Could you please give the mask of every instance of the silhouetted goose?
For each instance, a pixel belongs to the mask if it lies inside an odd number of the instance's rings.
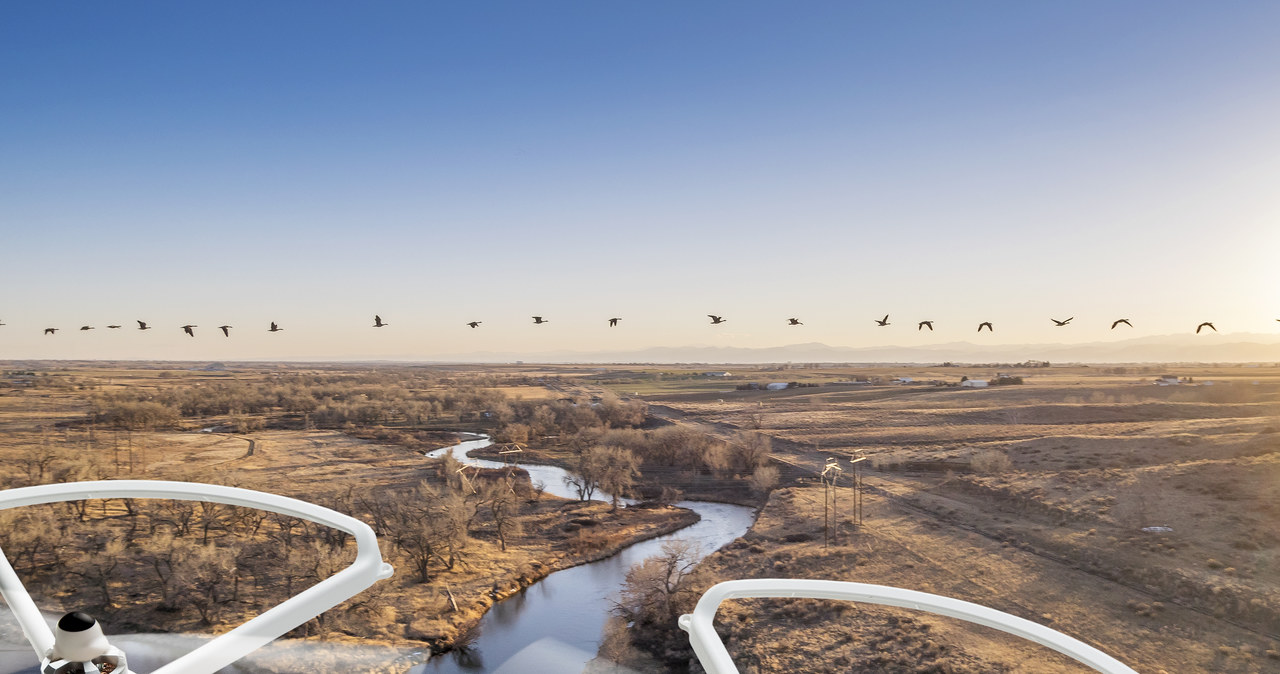
[[[139,326],[138,330],[146,330],[151,329],[147,324],[146,322],[139,320],[135,321],[137,322]]]
[[[282,331],[282,328],[278,327],[278,326],[275,322],[271,322],[270,327],[268,331],[271,332],[275,332]]]
[[[1123,324],[1127,325],[1132,328],[1133,327],[1129,320],[1124,318],[1116,320],[1112,323],[1111,328],[1113,331],[1118,325]]]
[[[934,330],[933,323],[930,319],[925,321],[920,321],[918,324],[918,331],[922,330],[924,327],[928,327],[932,331]]]
[[[724,322],[728,319],[718,316],[714,315],[707,315],[711,320],[711,324],[719,324]]]
[[[978,327],[978,331],[979,333],[985,326],[989,331],[993,332],[993,326],[991,322],[981,322]]]
[[[1208,327],[1217,333],[1216,327],[1210,322],[1204,322],[1198,325],[1196,330],[1196,334],[1199,334],[1204,327]]]
[[[544,323],[548,323],[550,321],[540,316],[532,316],[533,321],[535,325],[539,325]]]
[[[84,331],[91,330],[95,328],[92,326],[84,325],[79,328],[79,330]]]
[[[883,319],[876,319],[875,321],[879,326],[884,327],[890,325],[889,320],[889,316],[887,313]]]
[[[193,329],[199,326],[187,324],[181,327],[183,331],[190,336],[194,337]]]
[[[1062,327],[1067,325],[1075,318],[1073,317],[1064,320],[1060,320],[1051,318],[1050,320],[1054,322],[1057,327]]]
[[[465,324],[467,325],[473,329],[478,327],[482,322],[480,321],[472,321]]]
[[[803,325],[803,323],[796,318],[788,318],[788,325],[794,326],[797,325]]]
[[[233,326],[226,325],[218,326],[218,327],[224,334],[224,336],[229,337],[229,331]]]
[[[379,315],[375,315],[375,322],[373,327],[378,328],[383,327],[389,324],[383,322]]]
[[[615,327],[617,324],[621,319],[622,318],[615,317],[613,318],[608,319],[609,325],[609,327]]]
[[[57,333],[55,332],[59,330],[59,328],[45,328],[44,330],[44,334],[47,335],[51,335]]]
[[[119,325],[110,325],[106,326],[109,329],[119,329],[123,326]]]

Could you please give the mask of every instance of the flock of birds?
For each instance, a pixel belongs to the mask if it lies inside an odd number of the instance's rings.
[[[917,323],[917,331],[927,328],[934,332],[934,320],[922,320]],[[1114,331],[1119,325],[1133,326],[1128,318],[1119,318],[1111,323],[1110,329]],[[1050,318],[1056,327],[1066,327],[1073,321],[1074,317],[1063,319]],[[719,325],[728,321],[725,317],[708,313],[711,325]],[[1213,322],[1205,321],[1196,326],[1195,334],[1199,334],[1205,327],[1217,332]],[[991,321],[985,321],[978,324],[977,333],[985,329],[990,332],[995,332]],[[372,327],[381,328],[389,325],[379,315],[375,315]],[[188,324],[180,327],[186,335],[194,337],[196,325]],[[890,315],[886,314],[883,318],[873,320],[880,327],[890,326]],[[547,318],[540,316],[532,316],[533,324],[542,325],[550,322]],[[797,318],[791,317],[786,319],[788,326],[801,326],[805,324]],[[276,333],[284,330],[275,322],[271,322],[267,332]],[[616,327],[622,319],[618,317],[607,318],[609,328]],[[149,330],[154,328],[144,321],[137,320],[138,330]],[[216,326],[226,337],[230,336],[231,325]],[[47,327],[43,329],[45,335],[55,335],[61,328]],[[483,321],[471,321],[464,324],[475,330]],[[78,330],[83,331],[95,330],[95,326],[83,325]],[[109,329],[121,329],[122,325],[115,324],[105,326]],[[6,325],[0,320],[0,326]]]

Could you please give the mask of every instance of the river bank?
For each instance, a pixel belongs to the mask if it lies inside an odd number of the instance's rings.
[[[545,534],[547,545],[509,546],[509,555],[487,559],[489,564],[461,571],[444,581],[422,588],[432,594],[451,596],[441,613],[412,619],[404,626],[404,639],[410,642],[422,642],[435,654],[446,653],[460,646],[469,646],[475,637],[476,627],[493,606],[533,586],[554,573],[611,558],[630,546],[689,527],[701,519],[697,513],[688,509],[666,506],[650,508],[624,508],[611,512],[607,503],[593,502],[585,504],[565,503],[549,514],[547,525],[538,529]],[[577,536],[558,537],[558,531],[583,526],[576,530]]]
[[[599,560],[546,575],[542,581],[514,592],[505,601],[495,602],[479,623],[479,633],[464,650],[454,651],[454,657],[436,657],[411,671],[419,674],[488,671],[502,663],[518,662],[522,670],[534,671],[549,658],[566,671],[594,660],[614,598],[631,566],[660,552],[665,541],[678,538],[694,542],[699,559],[744,534],[754,521],[755,509],[729,504],[684,500],[674,505],[697,514],[696,524],[682,527],[670,521],[667,533],[622,548],[615,555],[600,551]],[[570,495],[569,488],[562,483],[563,471],[557,467],[522,463],[532,479],[544,483],[549,494]],[[473,451],[487,447],[488,440],[483,438],[461,443],[456,450],[444,450],[430,453],[436,457],[448,451],[474,457]],[[637,513],[658,508],[636,506],[633,501],[623,499],[628,505],[615,513]],[[473,464],[483,468],[496,468],[504,464],[471,458]],[[596,502],[591,508],[607,508],[607,504]],[[605,493],[597,498],[610,498]]]

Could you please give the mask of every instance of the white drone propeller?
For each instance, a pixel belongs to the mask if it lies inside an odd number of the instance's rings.
[[[347,515],[314,504],[269,493],[217,485],[167,481],[113,480],[24,487],[0,492],[0,509],[73,500],[100,498],[150,498],[205,501],[265,510],[327,525],[352,535],[357,544],[357,557],[350,566],[258,616],[156,669],[153,674],[212,674],[392,574],[394,569],[382,560],[374,531],[366,524]],[[129,674],[125,655],[102,636],[101,629],[89,616],[64,616],[56,630],[52,630],[0,550],[0,590],[37,657],[42,659],[41,672],[55,674],[74,670],[97,674],[109,663],[112,674]]]

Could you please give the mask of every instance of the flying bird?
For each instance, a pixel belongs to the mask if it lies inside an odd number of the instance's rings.
[[[1124,318],[1116,320],[1112,323],[1111,328],[1113,331],[1118,325],[1123,324],[1127,325],[1132,328],[1133,327],[1129,320]]]
[[[539,325],[544,323],[548,323],[550,321],[540,316],[532,316],[535,325]]]
[[[469,322],[465,325],[467,325],[473,329],[478,327],[482,322],[480,321],[471,321],[473,322]]]
[[[45,328],[44,330],[44,334],[47,335],[55,334],[58,329],[59,328]]]
[[[0,322],[0,326],[1,326],[5,325],[1,320]]]
[[[930,320],[927,320],[918,322],[918,331],[922,330],[924,327],[928,327],[932,331],[934,330],[933,326],[933,322]]]
[[[379,315],[375,315],[375,322],[373,327],[378,328],[383,327],[389,324],[383,322]]]
[[[889,316],[887,313],[883,319],[876,319],[875,321],[878,325],[882,327],[890,325],[889,320]]]
[[[190,336],[194,337],[193,327],[194,328],[199,326],[187,324],[181,327],[183,331]]]
[[[109,329],[119,329],[123,326],[119,325],[110,325],[106,326]]]
[[[277,332],[282,330],[282,328],[279,328],[277,324],[273,321],[270,325],[269,332]]]
[[[615,327],[617,324],[621,319],[622,318],[615,317],[608,319],[609,325],[609,327]]]
[[[1060,320],[1051,318],[1050,320],[1054,322],[1057,327],[1062,327],[1067,325],[1075,318],[1073,317],[1064,320]]]
[[[91,330],[95,328],[92,326],[84,325],[79,328],[79,330],[84,331]]]
[[[137,322],[139,326],[138,330],[146,330],[151,329],[147,324],[146,322],[139,320],[135,321]]]
[[[719,324],[724,322],[727,320],[722,317],[714,315],[707,315],[711,320],[711,324]]]
[[[1196,330],[1196,334],[1199,334],[1203,328],[1207,326],[1215,332],[1217,332],[1216,327],[1210,322],[1203,322],[1198,326]]]
[[[991,322],[981,322],[978,328],[978,332],[981,332],[982,328],[985,327],[990,331],[993,332],[993,327]]]
[[[793,325],[791,326],[799,325],[803,325],[803,323],[796,318],[788,318],[788,325]]]
[[[223,326],[218,326],[220,330],[224,333],[224,336],[229,337],[229,330],[234,326],[225,325],[221,325]]]

